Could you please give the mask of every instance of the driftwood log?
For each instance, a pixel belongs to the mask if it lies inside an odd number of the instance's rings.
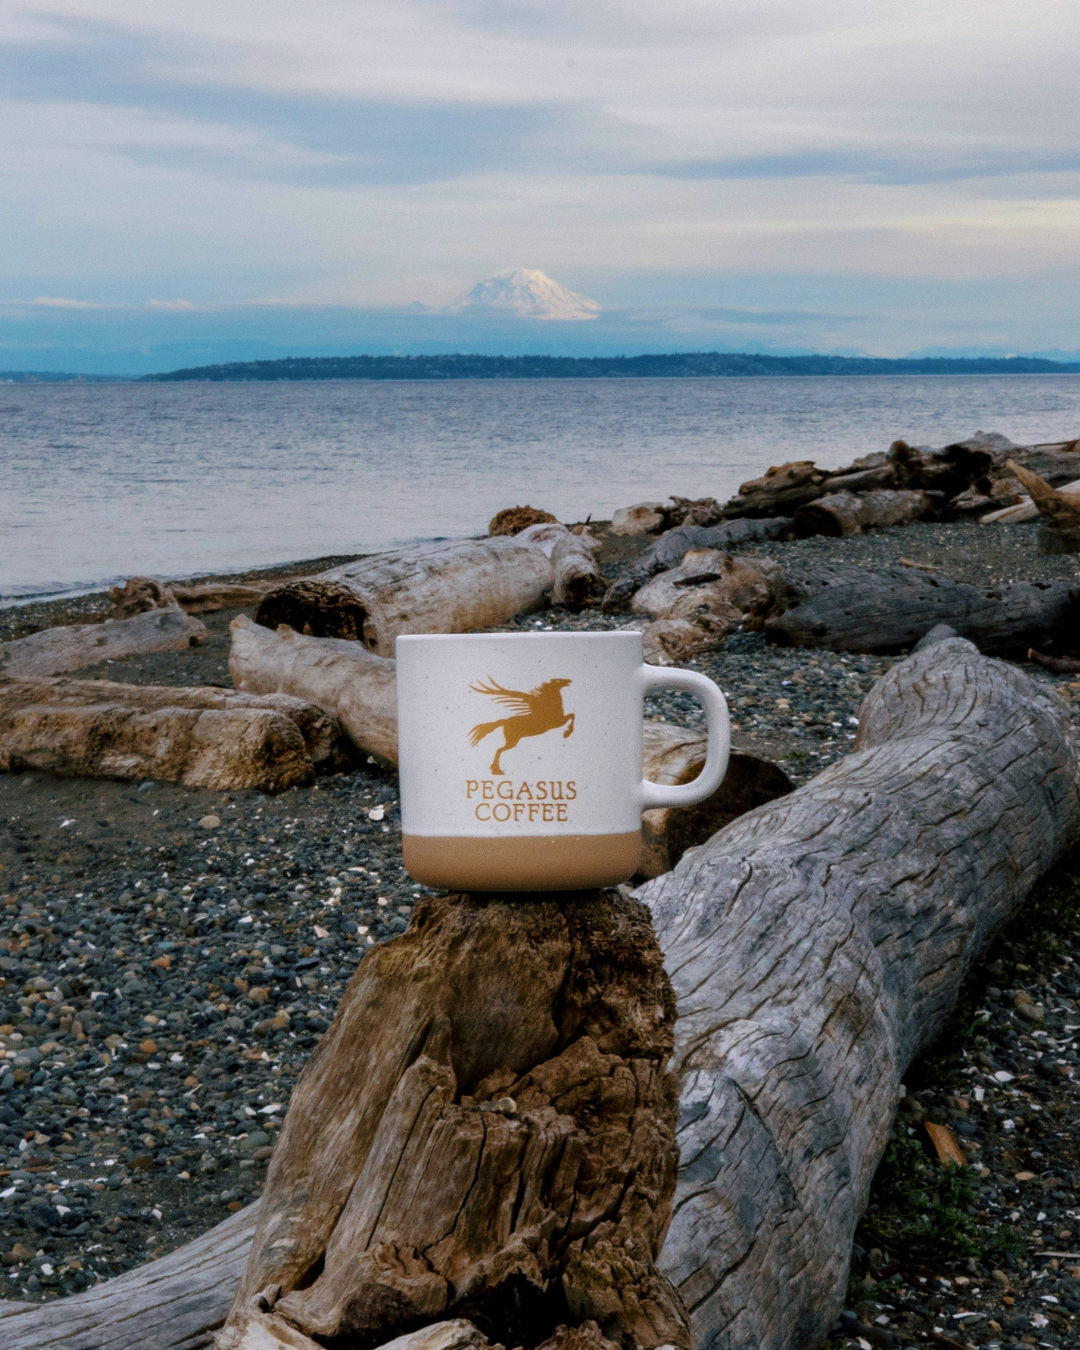
[[[698,526],[680,526],[667,531],[648,547],[638,560],[624,571],[608,589],[602,604],[603,612],[614,613],[626,609],[635,592],[657,574],[677,567],[689,550],[705,548],[730,551],[747,544],[772,541],[784,537],[790,529],[790,520],[786,518],[757,520],[736,520],[710,527]]]
[[[583,526],[572,531],[558,522],[536,524],[521,531],[517,538],[519,543],[540,547],[551,561],[553,572],[551,596],[552,603],[578,612],[601,599],[607,585],[595,556],[600,542]]]
[[[1040,511],[1030,496],[1023,492],[1015,504],[988,513],[980,517],[980,524],[1001,523],[1017,524],[1038,519]],[[1058,490],[1065,495],[1080,501],[1080,478],[1062,485]]]
[[[372,555],[304,580],[289,582],[270,590],[261,600],[254,616],[260,625],[273,629],[284,623],[299,633],[361,641],[369,650],[383,657],[393,657],[396,636],[411,633],[455,633],[499,625],[518,613],[542,607],[554,582],[553,565],[540,548],[521,544],[515,538],[495,537],[478,540],[452,540]]]
[[[1056,489],[1033,472],[1010,460],[1009,467],[1027,490],[1040,516],[1040,545],[1043,552],[1049,554],[1070,554],[1080,552],[1080,499]]]
[[[864,704],[856,750],[798,790],[733,822],[669,874],[641,888],[679,1001],[675,1048],[680,1087],[680,1170],[673,1219],[658,1263],[684,1296],[696,1346],[713,1350],[788,1350],[819,1345],[841,1307],[852,1235],[885,1142],[905,1068],[938,1034],[968,968],[1022,903],[1037,878],[1080,839],[1080,765],[1065,703],[1017,669],[982,657],[964,640],[951,638],[899,663],[874,688]],[[222,1263],[205,1253],[236,1239],[258,1214],[263,1235],[281,1220],[264,1217],[252,1207],[169,1258],[83,1294],[39,1307],[0,1304],[10,1349],[204,1350],[218,1310],[237,1288],[235,1250]],[[306,1219],[284,1230],[267,1276],[260,1244],[236,1307],[238,1319],[276,1302],[273,1271],[319,1246]],[[343,1007],[293,1099],[284,1133],[304,1129],[322,1070],[352,1027]],[[519,1014],[527,983],[499,971],[507,1030],[487,1043],[516,1048],[539,1024]],[[397,1063],[421,1047],[376,1034],[384,1052],[369,1111],[379,1112]],[[431,1012],[459,986],[444,976],[453,957],[444,943],[433,950]],[[333,1118],[341,1120],[358,1074],[352,1061],[339,1083],[326,1085]],[[425,941],[417,921],[409,934],[380,950],[383,962]],[[419,1024],[424,991],[403,982],[400,1007]],[[553,964],[516,947],[511,954],[543,983]],[[441,1324],[439,1350],[471,1343]],[[342,1150],[369,1123],[340,1130]],[[313,1175],[314,1196],[335,1183],[325,1174]],[[350,989],[346,1002],[356,1018],[360,1006]]]
[[[1055,674],[1080,674],[1080,659],[1065,657],[1058,658],[1042,654],[1032,648],[1027,653],[1029,660]]]
[[[0,677],[25,678],[61,674],[101,662],[161,651],[180,650],[203,643],[209,632],[202,623],[174,606],[141,613],[127,619],[109,620],[95,624],[52,627],[0,645]]]
[[[115,682],[46,678],[30,680],[0,680],[0,771],[41,770],[67,776],[105,777],[137,781],[157,778],[215,790],[258,789],[275,792],[312,782],[317,772],[338,772],[353,763],[353,749],[335,719],[310,703],[275,692],[263,697],[212,687],[145,686]]]
[[[127,579],[123,586],[110,588],[109,595],[114,618],[128,617],[154,609],[178,605],[188,614],[213,612],[226,608],[241,608],[254,605],[277,583],[268,581],[253,583],[213,583],[195,584],[184,582],[165,583],[155,578],[138,576]]]
[[[207,1350],[230,1307],[249,1252],[259,1209],[258,1201],[167,1256],[73,1296],[40,1304],[0,1301],[0,1342],[6,1350]]]
[[[491,1338],[510,1346],[539,1344],[559,1327],[595,1320],[610,1341],[643,1349],[691,1346],[685,1310],[654,1264],[670,1219],[677,1159],[673,1145],[678,1092],[666,1065],[673,1043],[674,1003],[645,907],[616,891],[516,898],[451,896],[421,900],[405,936],[370,953],[346,990],[335,1019],[297,1084],[268,1175],[249,1261],[219,1346],[226,1350],[285,1343],[291,1326],[322,1344],[376,1345],[439,1318],[468,1318]]]
[[[672,869],[689,849],[704,843],[735,818],[795,790],[792,782],[777,764],[737,750],[731,754],[724,782],[710,797],[692,807],[647,810],[642,817],[643,850],[637,878],[652,879]],[[700,775],[707,754],[707,739],[702,733],[648,718],[644,724],[643,747],[644,776],[651,781],[669,785],[685,784]]]
[[[397,759],[396,662],[371,653],[361,643],[340,639],[306,637],[283,625],[275,633],[260,626],[243,614],[231,621],[230,674],[237,689],[256,695],[285,694],[319,707],[338,721],[357,748],[394,764]]]
[[[836,491],[836,479],[829,483],[831,491],[795,511],[791,523],[793,533],[800,537],[819,535],[838,537],[856,534],[867,528],[883,528],[907,523],[930,513],[934,507],[933,501],[926,492],[905,490],[875,490],[856,495],[850,491]]]
[[[681,1084],[680,1175],[674,1219],[659,1263],[690,1307],[695,1345],[716,1350],[783,1350],[820,1345],[842,1306],[853,1233],[885,1145],[904,1070],[937,1036],[973,961],[1017,910],[1040,875],[1080,840],[1080,762],[1065,702],[1013,666],[983,658],[967,641],[950,638],[898,664],[876,684],[863,706],[855,751],[793,793],[738,819],[668,873],[636,892],[649,906],[679,1002],[675,1056]]]
[[[888,653],[910,649],[931,627],[945,622],[988,654],[1017,654],[1071,634],[1080,619],[1080,587],[1073,581],[1013,582],[984,588],[954,581],[928,570],[893,566],[873,572],[842,565],[830,565],[785,574],[795,604],[765,621],[764,628],[769,640],[785,646],[821,647],[837,651]]]
[[[631,606],[635,613],[659,619],[691,619],[699,613],[707,613],[726,631],[736,624],[743,623],[752,628],[761,626],[763,619],[774,607],[783,584],[780,565],[769,559],[733,556],[714,549],[692,549],[686,553],[678,566],[655,576],[634,595]]]

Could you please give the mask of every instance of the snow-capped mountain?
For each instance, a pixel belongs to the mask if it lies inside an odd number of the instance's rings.
[[[540,270],[511,267],[477,283],[463,300],[449,307],[447,312],[487,314],[547,320],[576,321],[595,319],[602,308],[596,301],[565,288]]]

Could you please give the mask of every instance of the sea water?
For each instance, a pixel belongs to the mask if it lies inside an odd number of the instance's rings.
[[[609,518],[617,507],[671,495],[726,497],[771,465],[804,458],[832,468],[903,438],[918,444],[945,444],[981,430],[998,430],[1020,444],[1080,436],[1080,376],[629,379],[226,383],[0,384],[0,602],[91,589],[135,573],[172,578],[330,555],[368,552],[426,538],[480,534],[496,510],[529,503],[567,521]]]

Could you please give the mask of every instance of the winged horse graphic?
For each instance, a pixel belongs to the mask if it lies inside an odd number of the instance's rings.
[[[496,751],[490,770],[493,775],[504,775],[500,762],[503,753],[514,748],[523,738],[540,735],[565,726],[564,739],[573,734],[575,722],[574,714],[565,712],[562,703],[562,690],[573,681],[566,679],[550,679],[528,692],[508,690],[499,685],[489,675],[487,683],[470,684],[471,690],[491,696],[499,703],[512,709],[514,714],[503,719],[475,725],[469,734],[470,745],[475,746],[491,732],[502,728],[505,743]]]

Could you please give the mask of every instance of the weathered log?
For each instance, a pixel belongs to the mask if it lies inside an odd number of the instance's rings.
[[[270,1167],[250,1256],[219,1348],[253,1347],[269,1323],[282,1321],[321,1343],[376,1344],[437,1318],[465,1317],[505,1345],[538,1345],[560,1325],[596,1320],[605,1336],[628,1347],[690,1346],[685,1311],[653,1267],[668,1224],[675,1177],[676,1084],[666,1068],[675,1013],[669,985],[644,907],[616,890],[526,898],[448,896],[422,900],[405,935],[369,954],[348,986],[332,1024],[297,1083]],[[274,1286],[274,1304],[251,1325],[260,1293]]]
[[[276,791],[311,782],[317,772],[336,772],[351,765],[353,757],[340,725],[318,707],[276,692],[264,697],[217,688],[154,686],[49,678],[0,681],[0,771],[42,770],[65,776],[104,777],[138,781],[157,778],[217,790],[255,789]]]
[[[357,748],[395,764],[397,760],[397,730],[395,662],[369,652],[362,644],[340,639],[306,637],[285,626],[272,633],[242,614],[231,622],[230,674],[237,689],[257,695],[286,694],[317,706],[339,721]]]
[[[646,810],[642,818],[643,847],[638,879],[649,879],[671,870],[689,849],[702,844],[738,816],[794,790],[794,784],[775,763],[738,751],[732,752],[724,782],[710,797],[693,807]],[[669,785],[687,784],[699,775],[705,763],[707,740],[703,733],[648,718],[644,725],[643,750],[644,777],[651,781]]]
[[[743,517],[771,518],[791,515],[797,508],[829,491],[825,485],[829,475],[810,461],[794,461],[769,468],[764,476],[742,484],[737,495],[724,504],[724,515],[731,520]]]
[[[1040,545],[1043,552],[1049,554],[1068,554],[1080,552],[1080,501],[1054,488],[1035,473],[1010,460],[1009,467],[1027,490],[1041,518],[1040,529]]]
[[[707,613],[699,613],[690,618],[671,618],[635,623],[623,627],[642,632],[643,659],[646,664],[666,667],[683,665],[705,652],[722,646],[728,631],[728,623]]]
[[[792,516],[791,525],[793,533],[801,538],[817,535],[844,537],[860,533],[862,529],[860,515],[861,499],[850,492],[831,492],[799,507]]]
[[[546,511],[528,506],[519,506],[499,511],[489,523],[488,532],[490,537],[505,536],[515,536],[528,527],[537,524],[555,522],[557,518]]]
[[[1035,520],[1039,517],[1039,509],[1029,495],[1022,493],[1014,504],[990,512],[980,517],[980,524],[1001,523],[1015,524]],[[1057,490],[1065,495],[1080,500],[1080,478],[1060,486]]]
[[[528,527],[517,536],[519,543],[539,546],[551,561],[554,577],[551,594],[552,603],[578,612],[601,599],[607,584],[594,555],[600,544],[584,526],[572,531],[558,522],[538,524]]]
[[[129,577],[122,587],[112,587],[108,592],[114,618],[127,617],[140,613],[177,604],[189,615],[218,611],[224,608],[239,608],[256,605],[265,593],[278,583],[269,581],[250,583],[216,583],[194,584],[183,582],[164,583],[154,577]]]
[[[929,514],[933,508],[933,500],[926,492],[907,490],[874,490],[859,496],[849,492],[833,491],[799,508],[791,519],[792,532],[802,538],[817,534],[838,537],[856,534],[867,528],[884,528],[906,523]]]
[[[181,650],[202,643],[208,636],[207,627],[175,606],[142,613],[126,619],[105,621],[97,624],[61,626],[42,630],[26,637],[0,644],[0,677],[26,678],[59,674],[101,662],[161,651]]]
[[[660,1261],[690,1308],[695,1344],[715,1350],[784,1350],[821,1345],[842,1305],[853,1233],[885,1145],[905,1068],[938,1035],[970,966],[1025,899],[1038,877],[1080,840],[1080,758],[1065,702],[1013,666],[980,657],[968,642],[951,638],[899,663],[871,690],[862,710],[856,750],[790,795],[743,816],[636,894],[649,905],[679,1002],[675,1052],[681,1081],[680,1174],[674,1218]]]
[[[374,555],[327,571],[306,581],[286,583],[266,593],[254,615],[258,624],[273,629],[284,623],[299,633],[361,641],[372,653],[392,658],[396,636],[407,633],[454,633],[499,625],[516,614],[542,607],[554,581],[552,565],[541,549],[521,544],[514,538],[497,537],[478,540],[450,540]]]
[[[631,608],[636,613],[659,619],[691,619],[704,612],[726,631],[740,622],[752,628],[759,627],[778,602],[784,589],[780,565],[770,559],[735,556],[713,549],[692,549],[687,552],[678,566],[655,576],[634,595]]]
[[[636,504],[630,507],[617,509],[613,514],[610,526],[611,533],[618,536],[632,536],[657,533],[664,528],[663,502],[647,502]]]
[[[827,565],[799,572],[789,570],[784,576],[795,602],[791,608],[766,620],[764,627],[768,640],[787,646],[822,647],[837,651],[888,653],[909,649],[934,625],[946,622],[988,654],[1014,654],[1073,633],[1080,617],[1080,588],[1072,581],[1013,582],[991,587],[975,587],[927,570],[891,566],[876,572],[840,565]]]
[[[609,588],[604,598],[602,608],[607,613],[618,612],[626,608],[635,592],[656,574],[677,567],[690,549],[709,548],[729,551],[747,544],[772,541],[784,537],[791,526],[787,517],[768,520],[749,519],[726,522],[713,527],[679,526],[660,536],[641,556],[636,562],[626,569]]]
[[[74,1295],[42,1304],[0,1302],[0,1341],[6,1350],[208,1350],[215,1330],[224,1321],[249,1252],[260,1205],[256,1202],[165,1257]]]

